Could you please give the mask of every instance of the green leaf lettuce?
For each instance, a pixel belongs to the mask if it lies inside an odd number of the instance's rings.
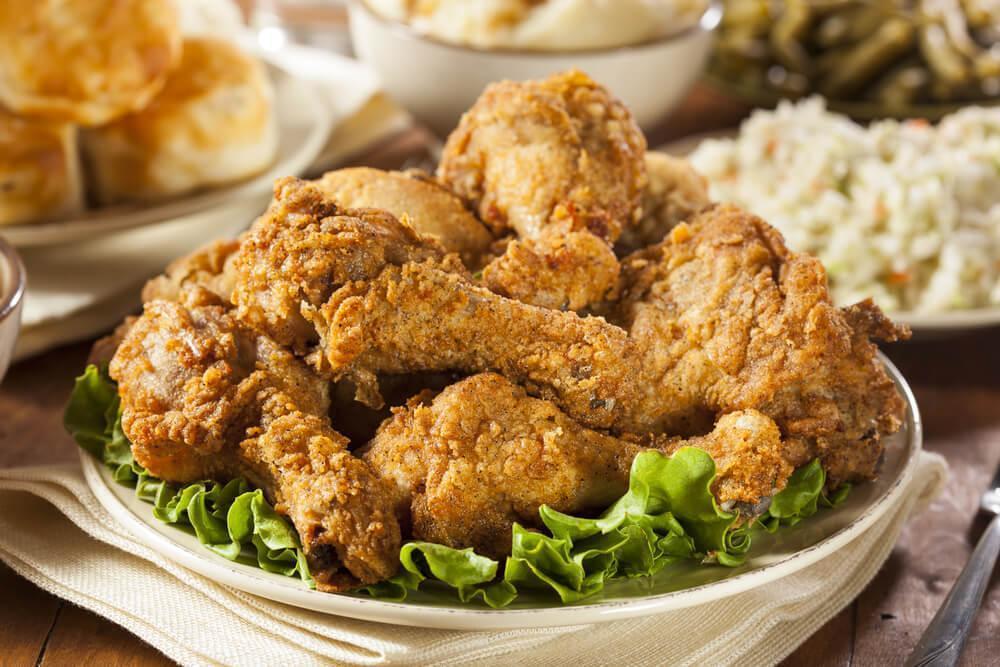
[[[784,489],[773,497],[768,511],[754,522],[720,509],[710,489],[717,473],[713,459],[703,450],[685,446],[670,456],[654,451],[643,452],[633,460],[627,492],[601,514],[595,517],[570,516],[543,505],[538,513],[545,532],[513,524],[510,553],[502,563],[468,550],[425,542],[409,542],[400,549],[400,572],[391,579],[360,589],[373,597],[401,601],[417,589],[434,596],[456,597],[463,602],[479,601],[497,609],[511,604],[523,590],[539,590],[556,596],[567,605],[599,593],[611,579],[654,576],[682,560],[736,567],[743,563],[751,546],[753,529],[758,526],[770,532],[795,524],[817,512],[820,507],[832,507],[843,501],[850,489],[845,484],[829,497],[824,491],[826,478],[818,459],[794,472]],[[191,530],[205,547],[228,559],[254,562],[264,570],[311,581],[298,537],[290,523],[270,506],[262,493],[240,478],[224,484],[208,481],[176,486],[153,477],[133,460],[130,444],[122,431],[119,399],[114,381],[93,365],[76,382],[64,419],[65,426],[82,447],[110,467],[115,481],[135,488],[137,497],[152,504],[155,518]]]
[[[243,479],[235,479],[225,484],[209,481],[197,482],[180,486],[171,485],[151,475],[133,459],[130,444],[122,431],[120,405],[116,384],[95,365],[90,365],[76,381],[64,415],[64,425],[79,445],[109,467],[116,482],[133,487],[138,498],[153,505],[153,516],[166,523],[189,527],[205,547],[230,560],[254,563],[265,571],[291,576],[297,576],[310,583],[311,579],[297,534],[287,520],[276,513],[259,489],[255,490]]]

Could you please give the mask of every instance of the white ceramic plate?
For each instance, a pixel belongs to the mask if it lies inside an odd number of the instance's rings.
[[[975,329],[1000,325],[1000,307],[986,307],[981,308],[933,313],[918,313],[906,311],[887,312],[894,321],[910,326],[915,336],[922,338],[932,338],[952,335]],[[660,146],[657,150],[680,156],[687,156],[697,148],[702,141],[709,139],[734,139],[738,134],[738,128],[721,130],[689,136]]]
[[[302,174],[319,154],[327,141],[333,118],[325,103],[311,84],[273,65],[268,65],[275,92],[275,109],[279,130],[278,153],[271,167],[260,175],[233,185],[210,189],[151,205],[126,204],[92,209],[75,218],[0,227],[0,233],[12,244],[19,247],[54,245],[86,240],[126,229],[175,221],[238,199],[259,198],[265,203],[272,189],[274,180],[282,176]]]
[[[86,480],[102,505],[143,543],[185,567],[221,583],[261,597],[324,613],[393,624],[444,629],[481,630],[573,625],[609,621],[680,609],[711,602],[781,579],[834,553],[872,526],[896,500],[911,477],[922,442],[921,422],[914,397],[896,368],[882,358],[909,405],[904,428],[888,440],[881,477],[877,481],[856,486],[845,503],[836,509],[821,511],[808,520],[772,535],[757,530],[747,563],[737,568],[680,565],[666,570],[653,578],[613,581],[600,594],[576,604],[562,607],[555,598],[522,596],[509,608],[500,611],[478,606],[445,603],[416,594],[404,603],[386,602],[359,595],[331,594],[309,590],[302,582],[229,561],[204,549],[193,535],[154,519],[150,505],[137,500],[132,489],[114,483],[106,467],[81,451]]]

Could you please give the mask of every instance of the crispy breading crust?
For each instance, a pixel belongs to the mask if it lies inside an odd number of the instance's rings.
[[[388,486],[347,449],[347,440],[331,428],[327,414],[329,406],[328,386],[287,350],[241,326],[216,296],[198,287],[181,291],[180,301],[151,301],[124,337],[109,367],[122,400],[122,428],[132,444],[134,458],[153,474],[174,483],[244,475],[267,492],[279,512],[288,514],[298,531],[314,578],[320,590],[343,590],[391,576],[397,568],[400,534],[390,501]]]
[[[503,258],[485,268],[484,281],[496,293],[550,308],[578,310],[608,297],[619,272],[611,247],[623,229],[636,223],[641,191],[646,183],[644,160],[645,140],[626,107],[604,88],[579,71],[570,71],[538,81],[505,81],[489,86],[448,139],[437,173],[439,179],[471,204],[481,218],[498,236],[512,230],[518,234]]]
[[[876,348],[869,338],[872,333],[890,339],[909,336],[907,329],[891,324],[872,303],[840,310],[830,300],[824,268],[816,258],[788,251],[779,232],[761,220],[732,206],[717,206],[674,229],[666,241],[624,260],[624,295],[619,304],[617,322],[628,329],[632,340],[643,342],[647,373],[670,381],[658,385],[672,398],[663,411],[663,393],[650,401],[647,413],[660,415],[651,427],[673,433],[699,426],[690,422],[692,408],[702,407],[712,414],[753,407],[776,419],[786,439],[790,460],[798,466],[819,455],[833,483],[873,478],[882,454],[882,438],[899,429],[905,405],[875,354]]]
[[[513,522],[541,528],[538,510],[543,505],[571,514],[596,512],[608,506],[627,490],[631,462],[644,446],[583,427],[549,401],[529,397],[523,388],[496,374],[485,372],[452,385],[434,398],[420,394],[381,426],[364,457],[381,477],[394,483],[397,512],[414,537],[458,548],[474,547],[477,552],[499,559],[510,552]],[[714,492],[725,507],[739,506],[761,512],[775,489],[784,485],[793,467],[783,458],[779,432],[773,421],[754,410],[725,415],[710,434],[690,440],[658,439],[651,445],[670,453],[686,445],[707,450],[719,464]]]
[[[387,212],[376,209],[342,209],[316,185],[292,177],[276,181],[274,199],[243,240],[234,262],[237,276],[232,298],[237,307],[237,317],[247,325],[300,352],[304,352],[317,338],[314,329],[307,320],[310,310],[321,307],[337,287],[351,281],[369,280],[377,276],[386,264],[400,264],[427,259],[445,260],[444,249],[431,239],[422,238],[411,228]],[[456,257],[451,265],[458,271],[462,265]]]
[[[458,253],[469,269],[478,269],[494,238],[486,226],[467,209],[460,198],[442,185],[421,172],[390,172],[364,167],[355,167],[328,172],[316,182],[317,186],[343,208],[377,208],[385,210],[401,219],[405,218],[418,234],[433,238],[449,252]]]

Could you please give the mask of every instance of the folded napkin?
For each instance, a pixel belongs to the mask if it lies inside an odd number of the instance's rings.
[[[183,665],[261,665],[385,664],[442,665],[474,661],[480,664],[574,664],[687,665],[773,664],[785,657],[861,592],[886,560],[908,516],[924,508],[941,488],[947,471],[943,458],[923,452],[901,496],[879,521],[846,547],[815,564],[771,584],[709,604],[663,614],[596,625],[487,632],[459,632],[400,627],[331,616],[269,601],[223,586],[179,566],[138,542],[102,508],[88,487],[78,465],[0,470],[0,559],[40,587],[116,622]]]

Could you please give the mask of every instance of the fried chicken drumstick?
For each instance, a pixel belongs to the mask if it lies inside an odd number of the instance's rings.
[[[499,558],[510,552],[513,522],[540,528],[538,509],[543,505],[572,514],[603,510],[626,491],[631,463],[644,446],[582,427],[549,401],[529,397],[523,388],[496,374],[485,372],[450,386],[436,397],[418,396],[381,426],[364,458],[381,477],[392,482],[398,514],[415,538],[459,548],[474,547],[477,553]],[[792,469],[783,457],[779,432],[773,421],[754,410],[725,415],[708,435],[690,440],[660,438],[651,445],[668,452],[690,445],[707,450],[718,463],[718,473],[713,490],[723,507],[756,502],[784,485]]]
[[[399,527],[390,504],[389,487],[363,462],[348,451],[346,439],[332,429],[327,416],[329,386],[286,350],[268,338],[244,328],[214,294],[196,286],[178,293],[179,301],[154,300],[146,304],[143,315],[130,327],[110,364],[110,374],[118,382],[122,405],[122,426],[136,460],[156,476],[174,482],[244,476],[264,490],[275,503],[278,511],[288,515],[297,529],[314,578],[320,590],[343,590],[390,577],[398,567]]]

